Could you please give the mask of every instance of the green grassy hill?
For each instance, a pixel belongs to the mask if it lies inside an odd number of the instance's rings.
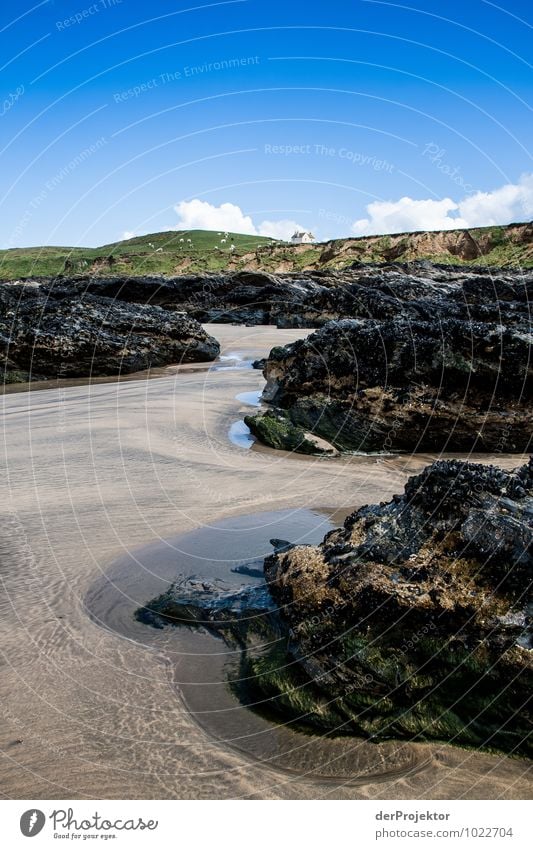
[[[223,244],[224,234],[204,230],[162,232],[113,243],[97,248],[46,247],[32,248],[18,248],[0,251],[0,279],[15,279],[31,277],[86,274],[95,275],[140,275],[161,274],[167,276],[199,272],[215,272],[244,269],[283,272],[345,267],[356,261],[373,263],[425,259],[446,263],[511,267],[533,267],[533,224],[512,224],[506,226],[447,231],[423,232],[341,239],[310,245],[293,245],[268,238],[229,233]]]
[[[273,242],[268,238],[229,233],[225,244],[221,244],[221,237],[215,232],[199,230],[156,233],[109,244],[96,248],[49,247],[19,248],[0,251],[0,279],[11,279],[21,277],[79,274],[130,274],[134,275],[155,274],[173,275],[190,270],[208,270],[217,271],[226,268],[232,257],[231,244],[235,245],[235,253],[241,256]]]

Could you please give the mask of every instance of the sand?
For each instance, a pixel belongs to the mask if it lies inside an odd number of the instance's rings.
[[[106,596],[105,576],[125,575],[131,595],[119,586],[117,596],[133,609],[151,582],[149,552],[169,551],[179,561],[180,535],[207,530],[213,540],[213,523],[251,514],[269,514],[256,520],[263,533],[277,526],[271,512],[311,508],[316,535],[355,507],[400,493],[407,477],[434,459],[427,454],[414,457],[348,457],[327,459],[292,456],[258,446],[246,448],[229,440],[229,429],[252,408],[236,395],[258,391],[264,383],[261,373],[244,366],[273,347],[305,335],[305,331],[218,326],[208,328],[221,342],[223,359],[215,366],[173,367],[139,379],[97,381],[90,385],[79,381],[5,394],[2,399],[5,472],[2,481],[0,624],[1,665],[0,786],[4,798],[530,798],[532,786],[530,765],[527,761],[444,746],[415,743],[386,750],[375,747],[374,779],[360,778],[359,742],[315,741],[325,767],[317,776],[304,757],[263,763],[251,748],[216,739],[211,725],[193,715],[181,671],[205,663],[208,676],[216,665],[221,641],[205,638],[202,658],[193,658],[199,644],[181,640],[183,665],[176,661],[178,630],[158,636],[126,616],[122,627],[112,630],[126,607],[113,614],[113,595]],[[522,456],[472,457],[511,468],[523,461]],[[236,722],[250,723],[251,735],[259,729],[249,711],[234,702]],[[95,587],[107,598],[107,621],[94,613]],[[342,758],[342,767],[328,775],[326,753]]]

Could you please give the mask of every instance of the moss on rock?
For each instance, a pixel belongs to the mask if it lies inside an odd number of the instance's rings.
[[[273,448],[305,454],[322,454],[326,452],[314,442],[306,437],[304,430],[298,426],[293,424],[288,416],[269,409],[266,413],[252,416],[247,416],[243,419],[253,435],[257,437],[260,441]]]

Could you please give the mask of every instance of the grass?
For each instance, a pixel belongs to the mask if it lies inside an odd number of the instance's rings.
[[[467,231],[478,245],[480,253],[475,259],[463,260],[446,248],[446,238],[457,231],[429,234],[436,237],[437,252],[420,238],[426,234],[410,233],[342,239],[311,245],[294,245],[264,237],[229,233],[223,245],[218,232],[202,230],[169,231],[141,236],[93,248],[59,246],[9,249],[0,251],[0,280],[65,275],[102,275],[125,276],[159,275],[170,276],[190,273],[221,272],[229,270],[258,269],[268,272],[293,271],[297,272],[312,269],[342,269],[357,261],[376,263],[387,261],[392,254],[398,262],[424,258],[441,264],[533,267],[533,243],[526,225],[515,225],[479,228]]]

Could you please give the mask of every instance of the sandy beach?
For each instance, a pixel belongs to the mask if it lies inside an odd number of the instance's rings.
[[[4,469],[2,485],[1,570],[1,792],[3,798],[145,798],[297,798],[530,799],[533,775],[529,761],[446,746],[420,743],[375,745],[351,739],[316,740],[288,728],[279,731],[238,704],[221,680],[224,659],[219,640],[172,629],[157,633],[133,620],[133,613],[187,558],[192,571],[228,569],[228,562],[244,557],[249,544],[256,559],[269,553],[268,538],[292,533],[315,542],[355,507],[385,499],[402,490],[405,479],[435,459],[431,455],[316,458],[290,455],[232,438],[264,383],[261,372],[250,368],[252,360],[266,355],[271,348],[306,336],[308,331],[206,325],[222,346],[218,363],[170,368],[124,380],[73,381],[35,386],[28,392],[12,386],[2,398]],[[510,469],[525,461],[522,455],[473,455],[469,458]],[[231,736],[237,726],[248,739],[245,745]],[[210,705],[222,718],[201,718]]]

